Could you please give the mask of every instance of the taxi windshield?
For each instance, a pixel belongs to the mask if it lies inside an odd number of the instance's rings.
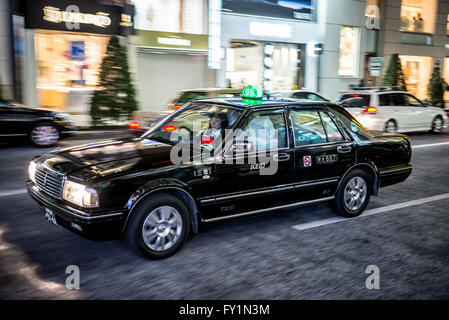
[[[184,142],[207,147],[213,150],[218,141],[223,141],[226,129],[230,129],[235,123],[242,113],[242,110],[234,107],[207,103],[194,103],[175,116],[168,119],[153,130],[144,135],[143,138],[158,140],[171,144],[175,144],[179,142]]]

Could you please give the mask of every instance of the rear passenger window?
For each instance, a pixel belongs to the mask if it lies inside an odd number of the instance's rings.
[[[320,112],[321,117],[327,134],[328,141],[331,142],[335,142],[342,141],[344,140],[341,134],[336,125],[329,116],[329,115],[323,112]]]
[[[379,96],[379,106],[388,106],[389,104],[389,95],[387,94],[382,94],[380,95]]]
[[[325,112],[299,110],[292,110],[290,114],[291,120],[293,124],[294,130],[295,145],[298,146],[331,142],[343,141],[344,139],[333,120]]]
[[[300,99],[306,99],[316,101],[326,101],[326,100],[319,96],[313,93],[307,92],[298,92],[293,94],[293,98]]]
[[[291,120],[293,124],[294,132],[295,145],[298,146],[306,145],[323,143],[327,142],[326,134],[318,112],[316,111],[312,111],[292,110],[290,114]]]
[[[390,94],[390,105],[393,106],[405,106],[405,102],[404,95],[399,93],[397,94]]]
[[[369,106],[370,104],[370,100],[371,96],[368,94],[343,94],[335,101],[343,104],[348,101],[357,101],[357,106],[362,107]]]

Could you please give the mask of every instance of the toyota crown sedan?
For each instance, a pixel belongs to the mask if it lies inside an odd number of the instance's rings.
[[[109,140],[56,150],[34,158],[29,165],[28,193],[41,207],[49,221],[91,239],[122,238],[137,252],[148,258],[157,259],[168,257],[178,251],[191,233],[197,233],[201,224],[329,201],[336,214],[349,218],[359,216],[367,206],[371,196],[378,196],[380,188],[404,181],[412,172],[410,139],[406,135],[368,131],[342,107],[332,103],[248,96],[241,98],[194,100],[138,138]]]

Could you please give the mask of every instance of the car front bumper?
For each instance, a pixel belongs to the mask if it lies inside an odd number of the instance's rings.
[[[126,212],[124,211],[102,212],[101,214],[89,214],[61,203],[59,200],[56,200],[42,193],[36,185],[32,181],[28,180],[27,185],[28,194],[40,205],[42,209],[50,209],[55,217],[57,224],[78,234],[86,238],[93,240],[103,240],[119,238],[125,222],[126,216]]]

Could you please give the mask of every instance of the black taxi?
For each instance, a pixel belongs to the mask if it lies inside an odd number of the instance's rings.
[[[328,201],[336,214],[346,217],[355,217],[363,212],[372,196],[378,196],[379,188],[404,181],[412,173],[410,139],[406,135],[367,131],[341,106],[327,102],[261,97],[257,88],[247,88],[242,98],[192,100],[184,107],[161,121],[140,137],[109,140],[56,150],[34,158],[29,165],[28,193],[39,203],[50,221],[91,239],[124,238],[133,249],[149,258],[164,258],[176,252],[192,232],[197,233],[200,224]]]

